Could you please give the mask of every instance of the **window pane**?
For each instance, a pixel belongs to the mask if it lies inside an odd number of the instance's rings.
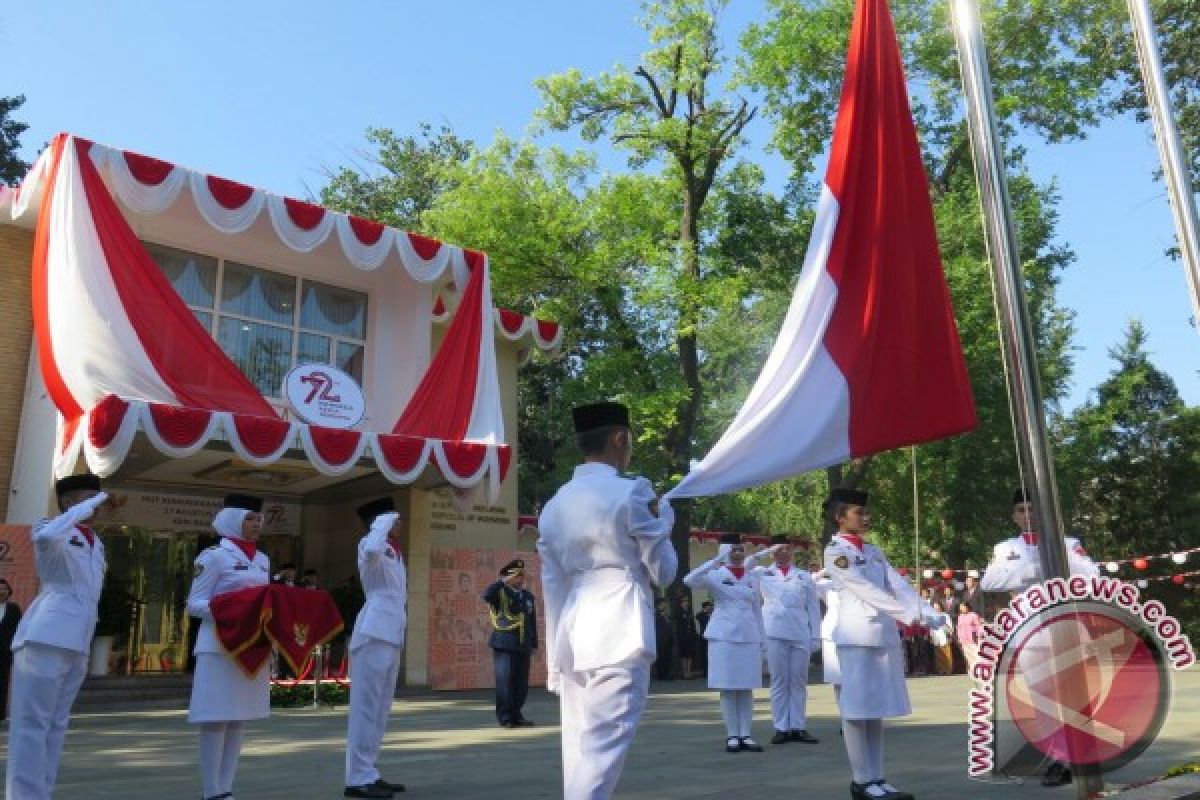
[[[295,278],[232,262],[226,261],[222,281],[221,310],[269,322],[292,325],[295,317],[294,303],[295,299]]]
[[[229,318],[220,318],[217,339],[222,349],[264,396],[279,397],[283,380],[291,365],[291,330]]]
[[[299,336],[297,358],[297,364],[316,363],[330,363],[330,338],[322,335],[301,332]]]
[[[326,332],[345,337],[361,339],[365,339],[366,296],[361,293],[340,289],[317,283],[306,281],[303,285],[303,295],[301,315],[301,327]]]
[[[212,313],[192,309],[192,312],[205,331],[206,332],[211,332],[212,328]]]
[[[169,280],[179,295],[187,305],[208,308],[213,308],[216,281],[217,263],[215,258],[150,243],[144,243],[148,253]]]
[[[361,386],[363,378],[363,365],[365,350],[362,345],[344,342],[339,342],[337,348],[337,359],[335,365],[353,377]]]

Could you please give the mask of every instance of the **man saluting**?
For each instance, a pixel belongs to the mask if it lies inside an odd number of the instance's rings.
[[[522,711],[528,693],[529,671],[532,652],[537,646],[536,613],[535,599],[532,593],[525,589],[525,566],[522,560],[516,559],[505,565],[500,572],[500,578],[485,590],[482,598],[489,606],[489,615],[493,630],[489,640],[494,656],[497,720],[502,727],[533,726],[533,722],[524,717]]]
[[[632,438],[627,407],[608,401],[573,409],[576,439],[585,460],[545,507],[539,521],[547,641],[548,688],[560,694],[564,800],[603,800],[612,796],[647,699],[650,665],[656,657],[652,584],[664,587],[672,581],[679,563],[669,538],[675,516],[668,502],[659,501],[657,517],[650,508],[656,497],[647,479],[622,476],[632,457]]]
[[[51,800],[71,709],[84,678],[106,567],[103,544],[84,523],[107,498],[94,474],[68,476],[55,483],[60,516],[38,522],[32,532],[40,591],[19,624],[13,642],[12,706],[5,796],[13,800]]]

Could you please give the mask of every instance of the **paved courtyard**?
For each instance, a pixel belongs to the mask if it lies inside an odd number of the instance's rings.
[[[811,687],[810,730],[822,740],[819,745],[768,746],[765,754],[726,754],[716,696],[699,681],[654,683],[650,703],[618,790],[620,798],[847,798],[848,769],[829,686]],[[408,798],[553,798],[561,796],[556,698],[534,689],[526,710],[538,727],[511,731],[494,726],[490,693],[417,693],[397,699],[380,766],[387,778],[409,784]],[[200,795],[195,762],[196,739],[181,710],[84,713],[72,719],[57,799],[122,798],[129,800],[192,800]],[[923,800],[984,800],[1023,797],[1075,797],[1072,789],[1045,790],[1034,782],[1023,785],[973,782],[966,778],[965,716],[967,683],[963,677],[913,679],[910,683],[915,715],[888,727],[888,777]],[[277,711],[270,720],[250,725],[236,789],[240,800],[303,800],[341,797],[345,708]],[[1112,777],[1116,782],[1130,782],[1156,774],[1181,761],[1200,759],[1200,670],[1177,675],[1174,706],[1159,741],[1139,760]],[[767,693],[757,692],[755,735],[766,741],[771,731]]]

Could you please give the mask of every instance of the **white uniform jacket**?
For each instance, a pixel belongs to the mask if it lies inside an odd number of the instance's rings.
[[[833,641],[838,645],[878,647],[896,645],[900,640],[895,622],[910,623],[921,616],[919,597],[910,585],[889,564],[881,551],[872,544],[864,543],[862,551],[841,536],[835,535],[825,551],[825,567],[838,593],[838,611],[832,634]]]
[[[610,465],[592,462],[577,465],[573,476],[547,503],[539,517],[539,550],[546,622],[547,658],[552,688],[559,673],[652,662],[656,654],[652,584],[665,587],[673,580],[679,561],[669,538],[674,519],[669,505],[661,505],[662,515],[656,517],[649,507],[656,497],[647,479],[623,477]]]
[[[104,549],[98,535],[94,535],[94,545],[89,545],[85,536],[77,527],[78,523],[90,516],[96,504],[86,501],[69,509],[58,517],[42,520],[35,525],[32,532],[39,592],[20,621],[12,643],[12,650],[17,650],[29,642],[57,647],[80,653],[89,651],[97,619],[97,609],[106,569]]]
[[[249,559],[235,543],[224,537],[219,543],[202,551],[194,561],[195,575],[187,601],[187,609],[190,616],[202,619],[193,653],[225,653],[216,635],[215,625],[210,608],[210,601],[215,596],[241,589],[268,584],[270,578],[269,559],[262,551],[256,552],[253,560]]]
[[[350,644],[351,651],[357,649],[369,638],[380,640],[402,648],[406,630],[406,569],[401,554],[389,543],[388,534],[397,516],[394,512],[377,516],[369,531],[360,541],[358,547],[358,567],[362,585],[366,598],[365,604],[357,616]]]
[[[1017,591],[1022,590],[1042,580],[1042,571],[1040,555],[1037,544],[1028,544],[1023,536],[1017,536],[998,543],[994,548],[991,560],[979,584],[984,591]],[[1065,537],[1070,574],[1099,575],[1099,569],[1087,554],[1079,540],[1073,537]]]
[[[722,563],[720,558],[714,558],[698,566],[683,579],[690,588],[707,590],[715,605],[713,613],[706,627],[704,635],[707,640],[744,643],[765,643],[761,598],[758,578],[753,569],[748,567],[740,580]]]
[[[769,638],[796,642],[814,648],[819,645],[821,621],[821,612],[818,592],[810,573],[793,565],[785,572],[774,564],[754,568],[754,572],[757,579],[762,600],[762,613],[765,635]]]

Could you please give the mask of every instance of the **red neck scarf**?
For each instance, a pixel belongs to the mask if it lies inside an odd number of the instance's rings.
[[[388,541],[389,544],[398,555],[402,555],[401,545],[399,540],[393,537],[389,536]]]
[[[861,552],[864,550],[864,540],[862,536],[857,534],[843,533],[839,533],[840,536],[854,546]]]
[[[95,535],[93,531],[89,526],[83,525],[77,525],[76,527],[83,535],[90,547],[94,547],[95,541]]]
[[[745,571],[745,566],[733,566],[731,565],[727,567],[732,574],[740,581],[744,575]]]
[[[230,537],[226,538],[238,547],[249,560],[253,560],[257,552],[257,547],[255,542],[242,539],[237,539]]]
[[[790,570],[790,565],[785,563],[785,564],[779,567],[782,574],[786,576]]]
[[[1020,534],[1026,545],[1037,546],[1038,544],[1038,534],[1035,532],[1028,532]]]

